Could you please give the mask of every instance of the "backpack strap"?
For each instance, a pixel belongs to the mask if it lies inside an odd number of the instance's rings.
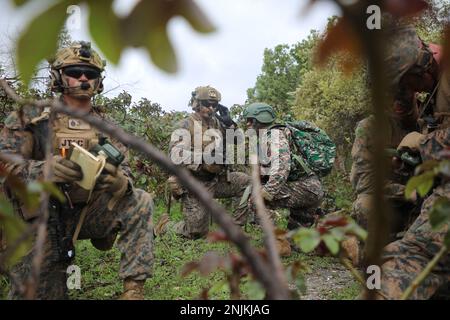
[[[312,171],[305,161],[304,160],[304,159],[296,154],[291,152],[291,156],[299,163],[304,171],[309,175]]]
[[[312,170],[302,157],[295,153],[296,152],[291,152],[291,157],[298,162],[307,175],[311,175]],[[267,129],[269,130],[279,128],[288,128],[292,133],[292,127],[288,124],[274,124]],[[291,145],[293,144],[295,149],[298,149],[298,147],[290,138]]]

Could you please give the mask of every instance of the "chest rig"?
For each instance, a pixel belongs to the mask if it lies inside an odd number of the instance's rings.
[[[53,129],[54,131],[53,148],[54,152],[57,152],[64,157],[70,148],[73,141],[80,146],[88,150],[99,143],[99,138],[101,134],[88,124],[79,119],[72,118],[66,116],[56,119]]]
[[[58,117],[54,120],[53,129],[53,134],[52,149],[55,155],[67,156],[72,142],[76,143],[82,147],[88,150],[99,143],[99,140],[102,134],[88,124],[81,120],[64,115]],[[39,160],[43,160],[45,157],[45,146],[48,130],[48,116],[43,115],[38,119],[34,119],[29,127],[29,129],[33,136],[33,147],[32,158]]]
[[[211,156],[215,157],[218,150],[215,147],[211,149],[215,144],[221,144],[222,149],[221,151],[223,156],[225,151],[224,146],[224,132],[222,132],[220,122],[214,117],[208,122],[202,119],[195,113],[189,117],[189,129],[191,136],[191,147],[194,152],[204,154],[206,152],[210,152]],[[194,174],[198,179],[211,180],[216,176],[220,176],[224,173],[225,165],[216,163],[207,165],[209,170],[204,169],[206,165],[204,157],[201,164],[195,172]],[[208,129],[209,138],[205,138],[205,133]],[[195,141],[201,141],[201,145],[197,145]]]

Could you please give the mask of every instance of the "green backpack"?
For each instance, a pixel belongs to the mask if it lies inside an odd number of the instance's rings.
[[[289,177],[290,180],[296,180],[304,173],[308,173],[313,172],[321,177],[328,175],[332,170],[336,155],[336,147],[334,143],[324,131],[308,121],[289,121],[284,124],[275,124],[269,128],[286,127],[291,131],[291,145],[293,145],[294,149],[291,153],[291,155],[294,160],[294,166]]]

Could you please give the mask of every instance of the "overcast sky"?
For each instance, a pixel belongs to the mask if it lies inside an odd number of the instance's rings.
[[[142,49],[128,49],[122,56],[118,66],[107,65],[105,84],[105,91],[118,88],[109,92],[107,96],[113,96],[124,90],[128,91],[136,102],[141,97],[146,97],[154,102],[158,102],[167,110],[190,110],[187,106],[191,91],[198,85],[212,85],[222,92],[222,104],[229,106],[235,103],[244,103],[246,98],[246,90],[254,85],[257,75],[260,73],[264,48],[270,48],[282,43],[291,44],[306,38],[311,29],[323,30],[329,17],[338,13],[338,9],[327,1],[319,1],[306,16],[301,14],[307,0],[196,0],[217,28],[216,32],[207,35],[196,33],[183,18],[174,18],[169,25],[169,34],[176,51],[180,70],[174,75],[167,74],[153,66]],[[19,11],[14,9],[8,0],[3,0],[0,12],[0,43],[3,47],[11,45],[9,37],[18,34],[27,18],[39,11],[39,7],[29,5]],[[129,12],[137,1],[133,0],[116,0],[115,7],[116,11],[121,14]],[[89,36],[84,27],[87,23],[83,22],[81,29],[69,29],[74,40],[89,40]],[[88,17],[82,10],[82,18]]]

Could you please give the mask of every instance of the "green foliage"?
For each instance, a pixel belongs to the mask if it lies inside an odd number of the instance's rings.
[[[414,191],[417,191],[420,196],[423,197],[430,191],[434,184],[435,178],[438,176],[450,176],[450,160],[438,161],[431,160],[423,163],[422,165],[417,168],[417,172],[422,172],[421,174],[413,177],[408,180],[405,190],[405,198],[411,199],[414,195]]]
[[[264,53],[262,71],[258,76],[254,87],[247,89],[248,103],[255,102],[264,102],[273,106],[278,115],[283,115],[290,112],[290,108],[293,104],[295,91],[301,80],[302,75],[312,67],[312,50],[318,39],[318,32],[313,30],[310,34],[307,39],[292,45],[281,44],[272,49],[265,49]]]
[[[93,1],[90,3],[89,28],[93,39],[102,50],[106,58],[114,64],[119,62],[121,51],[123,44],[121,38],[116,36],[120,33],[120,28],[119,21],[116,17],[112,7],[114,0],[103,0],[101,1]]]
[[[320,235],[320,234],[317,230],[313,229],[304,228],[300,228],[292,237],[294,241],[300,248],[303,252],[307,253],[312,251],[319,245],[321,240]]]
[[[174,72],[178,69],[175,54],[167,34],[167,24],[173,17],[178,16],[184,17],[197,32],[206,33],[216,30],[193,0],[180,0],[168,1],[162,0],[140,1],[126,17],[118,17],[112,9],[114,1],[76,0],[56,0],[51,5],[47,4],[44,11],[32,19],[20,36],[17,47],[18,66],[24,83],[28,84],[38,63],[44,59],[48,58],[54,53],[57,46],[58,36],[67,17],[66,12],[68,6],[84,4],[89,7],[89,29],[100,50],[115,64],[119,61],[121,53],[128,47],[145,47],[155,65],[167,72]],[[30,1],[18,0],[14,2],[18,6],[24,5]]]
[[[19,39],[17,45],[17,56],[18,68],[25,83],[28,83],[35,71],[35,68],[40,61],[51,56],[56,50],[58,37],[61,29],[66,18],[66,8],[70,5],[72,1],[66,0],[61,0],[33,20],[27,27]]]
[[[348,176],[336,170],[322,180],[323,185],[325,193],[325,197],[322,203],[322,208],[328,212],[332,212],[340,210],[343,210],[347,212],[351,212],[352,208],[352,204],[355,198],[355,196]]]
[[[429,192],[433,185],[435,175],[433,171],[428,171],[420,175],[410,178],[405,189],[405,194],[407,198],[411,199],[413,196],[413,191],[417,190],[418,194],[422,197],[423,197]]]
[[[136,102],[132,102],[132,98],[130,94],[124,91],[114,98],[108,98],[103,96],[97,97],[95,103],[98,108],[109,116],[120,126],[126,131],[144,139],[160,150],[167,154],[172,130],[175,124],[187,115],[185,112],[168,112],[163,110],[162,106],[158,103],[152,102],[146,98],[142,98]],[[166,186],[167,174],[146,158],[131,150],[130,153],[130,164],[135,177],[135,186],[154,193],[159,198],[165,199],[168,192]]]
[[[429,9],[425,11],[422,15],[415,19],[415,24],[417,27],[417,31],[419,35],[424,41],[429,42],[438,43],[442,43],[442,34],[445,23],[450,15],[450,2],[447,0],[430,0],[429,2],[430,4]]]
[[[3,234],[4,240],[11,246],[12,244],[17,245],[12,252],[9,252],[8,257],[2,261],[5,267],[10,267],[17,263],[28,251],[31,247],[31,236],[21,239],[22,235],[26,231],[27,226],[20,218],[14,215],[13,208],[10,202],[5,198],[3,194],[0,194],[0,235]]]
[[[215,300],[225,300],[230,298],[230,288],[226,277],[227,273],[220,270],[212,271],[205,277],[196,272],[192,272],[184,278],[181,273],[185,265],[192,261],[198,261],[208,252],[214,251],[220,256],[224,256],[230,252],[237,254],[236,250],[227,242],[210,242],[202,240],[187,240],[169,232],[155,239],[155,260],[153,277],[147,280],[145,287],[145,298],[151,300],[184,299],[196,299],[205,297],[204,291],[206,288],[208,298]],[[115,299],[121,294],[122,284],[117,276],[117,270],[120,258],[120,253],[117,248],[106,252],[95,250],[89,241],[77,241],[77,255],[75,263],[80,266],[82,273],[81,290],[72,290],[70,294],[72,299]],[[300,295],[305,294],[307,275],[314,276],[325,268],[331,270],[337,262],[335,258],[310,256],[294,251],[291,256],[282,260],[286,268],[286,276],[293,289]],[[260,284],[247,275],[242,280],[240,285],[241,299],[264,299],[265,293]],[[258,247],[262,247],[262,234],[261,229],[250,224],[247,228],[247,234],[252,238],[252,244]],[[171,216],[175,222],[181,219],[180,205],[175,202]],[[156,208],[154,219],[155,222],[166,209],[161,203]],[[346,298],[354,298],[357,294],[356,289],[346,294]],[[312,288],[316,290],[332,291],[329,287],[325,288]],[[349,288],[353,286],[353,281],[348,283]],[[212,231],[217,230],[217,226],[213,225]],[[302,264],[295,261],[302,260]],[[340,297],[329,297],[335,299]]]
[[[439,229],[444,225],[450,222],[450,201],[448,198],[444,197],[440,197],[434,202],[433,207],[430,213],[430,223],[435,230]]]
[[[364,241],[367,237],[367,232],[362,228],[352,219],[344,215],[332,214],[321,220],[316,228],[299,228],[298,230],[294,230],[290,235],[295,244],[298,245],[303,252],[307,253],[319,248],[322,244],[322,249],[324,248],[333,255],[335,256],[340,252],[340,243],[348,237],[346,236],[355,236]]]
[[[356,72],[350,75],[345,75],[339,66],[339,61],[344,57],[336,57],[324,68],[315,68],[305,73],[301,84],[297,89],[295,103],[292,109],[296,118],[311,121],[324,130],[332,139],[338,147],[337,154],[345,157],[348,153],[354,138],[354,130],[357,122],[367,115],[370,104],[369,94],[366,85],[366,75],[365,71],[362,67]]]

